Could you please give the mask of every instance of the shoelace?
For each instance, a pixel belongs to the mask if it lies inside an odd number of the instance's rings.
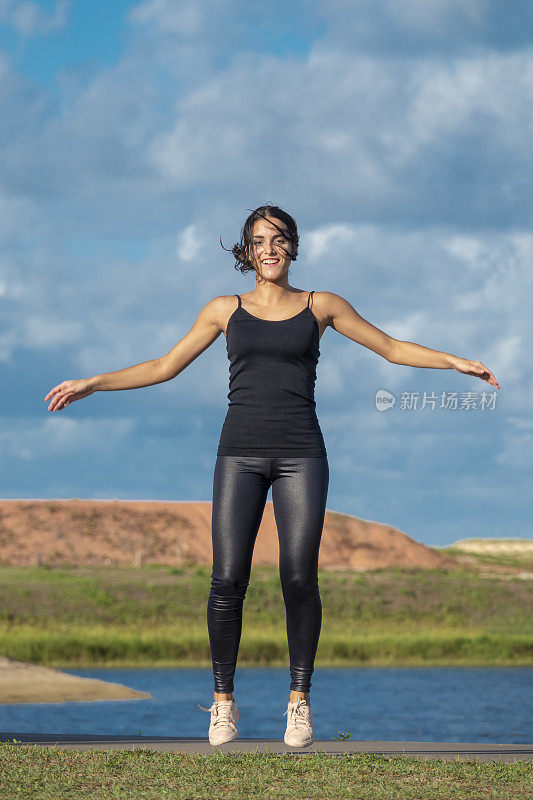
[[[214,711],[214,716],[213,727],[220,723],[234,724],[234,720],[230,719],[232,705],[232,701],[215,701],[209,709],[205,708],[198,704],[199,708],[209,713]]]
[[[306,728],[310,723],[310,706],[301,698],[297,703],[297,705],[289,705],[283,715],[291,712],[288,717],[289,723],[296,727],[300,726]]]

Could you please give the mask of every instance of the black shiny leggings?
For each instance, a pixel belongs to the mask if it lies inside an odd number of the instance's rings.
[[[322,621],[322,608],[318,585],[318,558],[327,498],[329,471],[327,456],[311,457],[281,457],[225,456],[217,455],[213,483],[212,526],[213,562],[210,593],[207,606],[207,618],[216,693],[234,692],[234,677],[242,627],[242,608],[250,576],[253,550],[270,485],[279,541],[279,570],[285,606],[291,681],[290,690],[309,692]]]

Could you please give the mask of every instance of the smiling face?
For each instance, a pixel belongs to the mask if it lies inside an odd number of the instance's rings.
[[[266,279],[274,281],[288,271],[291,261],[291,242],[283,232],[288,233],[287,226],[280,219],[272,218],[273,224],[268,220],[260,219],[254,223],[252,234],[252,243],[253,251],[251,258],[256,270]]]

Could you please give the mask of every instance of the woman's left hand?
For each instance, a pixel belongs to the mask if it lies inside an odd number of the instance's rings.
[[[486,381],[497,388],[500,388],[496,378],[488,368],[484,366],[481,362],[455,357],[452,362],[452,368],[462,373],[475,376]]]

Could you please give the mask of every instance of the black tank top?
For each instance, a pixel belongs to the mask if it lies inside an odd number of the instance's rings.
[[[228,398],[229,404],[221,432],[217,455],[240,455],[276,457],[305,456],[316,457],[326,455],[326,449],[316,413],[314,393],[319,352],[319,323],[309,306],[311,291],[306,308],[293,317],[277,321],[267,320],[256,317],[245,310],[238,295],[238,305],[227,323],[226,338],[230,377]]]

